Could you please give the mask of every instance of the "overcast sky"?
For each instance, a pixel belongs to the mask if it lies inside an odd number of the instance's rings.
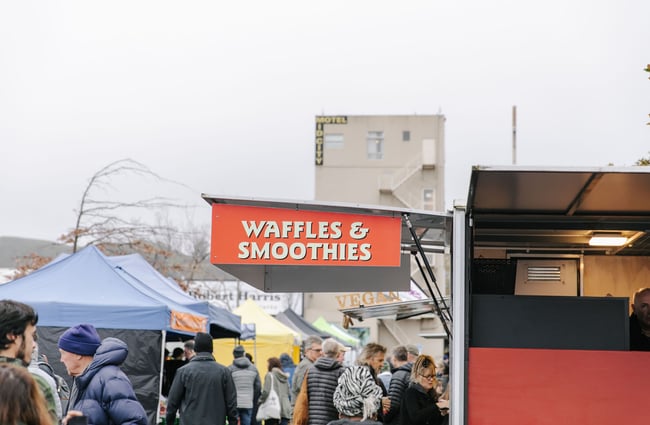
[[[630,165],[650,152],[650,83],[643,69],[650,60],[650,0],[552,0],[544,1],[427,0],[233,1],[0,1],[0,235],[53,239],[74,226],[74,209],[90,176],[108,163],[127,157],[140,162],[160,175],[187,185],[190,189],[147,184],[137,178],[114,189],[137,196],[170,195],[200,206],[192,220],[209,223],[209,210],[200,193],[310,200],[314,193],[314,115],[425,114],[443,113],[446,117],[446,208],[456,199],[465,199],[471,165],[510,165],[512,160],[511,106],[518,108],[517,164],[525,165],[581,166]]]

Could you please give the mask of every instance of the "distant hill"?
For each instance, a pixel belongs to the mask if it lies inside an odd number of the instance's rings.
[[[0,267],[5,268],[15,268],[17,259],[33,254],[45,257],[54,258],[63,253],[70,253],[71,249],[69,246],[50,241],[15,237],[0,236]]]
[[[11,269],[15,268],[17,259],[34,254],[44,257],[55,258],[62,253],[70,254],[72,250],[70,246],[44,240],[14,237],[0,236],[0,269]],[[238,279],[213,265],[208,261],[204,261],[200,266],[194,277],[195,280],[238,280]],[[185,256],[179,254],[174,257],[174,263],[182,262]]]

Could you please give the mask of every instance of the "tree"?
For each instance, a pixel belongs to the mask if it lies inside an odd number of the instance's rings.
[[[157,197],[132,201],[104,199],[96,195],[99,190],[106,190],[112,187],[112,180],[119,176],[149,177],[160,182],[172,182],[161,177],[139,162],[129,159],[122,159],[109,164],[98,171],[90,178],[82,194],[76,214],[76,222],[74,228],[60,237],[59,242],[72,244],[72,253],[76,252],[83,240],[87,244],[100,245],[104,244],[119,245],[125,244],[130,245],[142,240],[150,239],[158,233],[169,229],[149,225],[137,219],[130,219],[124,218],[128,210],[142,210],[149,211],[167,207],[180,208],[185,207],[167,198]]]
[[[116,190],[114,183],[120,179],[128,179],[129,184],[133,185],[133,178],[150,179],[156,184],[167,183],[187,188],[184,184],[163,178],[141,163],[130,159],[123,159],[108,164],[91,176],[83,191],[78,207],[75,211],[75,226],[59,237],[58,242],[71,245],[72,254],[87,245],[95,245],[107,255],[122,255],[138,252],[165,276],[172,276],[179,281],[191,279],[199,266],[209,255],[208,232],[201,232],[202,229],[190,226],[190,230],[182,231],[167,217],[163,219],[164,213],[172,209],[181,209],[189,212],[189,207],[173,199],[156,196],[144,199],[125,200],[123,194]],[[51,261],[52,259],[32,254],[18,260],[14,278],[23,276]],[[158,219],[153,224],[141,218],[153,215]],[[129,213],[138,218],[128,218]],[[110,193],[111,189],[118,193]]]
[[[637,160],[634,165],[639,166],[649,166],[650,164],[650,151],[648,157],[643,157]]]

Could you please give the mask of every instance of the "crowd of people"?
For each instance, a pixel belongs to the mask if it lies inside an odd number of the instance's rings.
[[[224,425],[276,425],[351,425],[360,421],[365,425],[438,425],[447,423],[449,410],[448,357],[437,366],[433,358],[411,345],[393,347],[387,356],[387,347],[374,343],[365,344],[355,365],[346,365],[343,361],[347,348],[333,338],[324,340],[314,335],[305,339],[302,360],[296,366],[287,352],[267,359],[264,379],[243,346],[234,347],[232,364],[225,366],[215,361],[212,336],[198,332],[193,340],[186,341],[183,348],[172,354],[181,364],[171,372],[166,370],[163,386],[168,393],[165,423],[172,425],[179,419],[180,425],[211,424]],[[31,306],[13,300],[0,300],[0,425],[72,425],[79,423],[98,425],[120,424],[131,425],[148,425],[146,412],[136,396],[130,381],[121,368],[128,354],[128,347],[122,340],[113,337],[101,338],[93,325],[85,323],[70,327],[58,339],[59,358],[72,380],[72,387],[63,392],[57,377],[38,366],[37,314]],[[630,321],[630,350],[650,351],[650,288],[642,288],[633,295]],[[381,373],[387,363],[391,373]]]
[[[287,353],[267,359],[265,370],[257,368],[243,346],[234,347],[232,364],[225,366],[216,362],[213,356],[213,342],[209,334],[198,333],[193,342],[196,353],[191,361],[177,371],[170,386],[165,421],[172,425],[178,417],[180,425],[188,425],[206,423],[204,417],[214,424],[265,425],[346,425],[352,422],[362,422],[367,425],[390,424],[438,425],[447,423],[449,403],[437,379],[444,367],[437,371],[435,362],[430,356],[421,354],[414,345],[394,347],[387,358],[387,347],[374,343],[365,344],[355,365],[344,365],[343,360],[348,348],[332,338],[323,340],[317,336],[310,336],[304,340],[302,361],[296,366]],[[277,405],[275,417],[261,417],[259,412],[272,397]],[[387,386],[378,375],[387,362],[392,372]]]

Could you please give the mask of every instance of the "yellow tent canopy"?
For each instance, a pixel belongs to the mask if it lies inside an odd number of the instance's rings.
[[[261,376],[265,376],[267,369],[267,359],[271,357],[278,357],[283,353],[287,353],[295,359],[299,352],[300,338],[299,334],[267,313],[252,299],[248,299],[232,312],[241,317],[241,324],[255,324],[256,336],[254,340],[240,341],[246,351],[251,354]],[[214,343],[214,354],[217,361],[224,365],[230,365],[233,360],[232,350],[238,343],[233,339],[216,339]]]

